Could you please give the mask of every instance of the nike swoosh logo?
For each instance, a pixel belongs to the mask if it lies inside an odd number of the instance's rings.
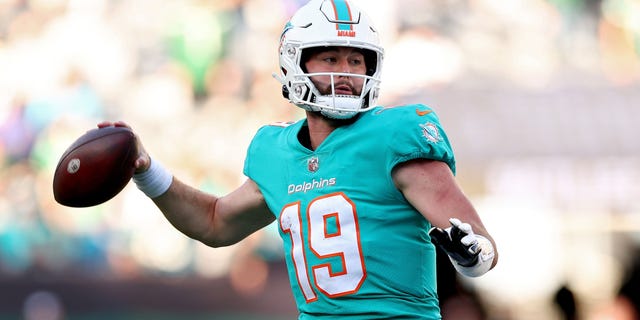
[[[417,115],[419,116],[423,116],[428,114],[432,112],[431,110],[422,111],[418,109],[415,110]]]

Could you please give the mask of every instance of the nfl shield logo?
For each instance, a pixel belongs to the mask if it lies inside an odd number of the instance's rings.
[[[313,157],[309,159],[308,159],[307,163],[308,169],[310,172],[316,172],[319,168],[319,160],[317,157]]]

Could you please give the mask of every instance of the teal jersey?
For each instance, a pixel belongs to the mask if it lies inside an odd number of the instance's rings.
[[[302,319],[441,319],[436,291],[436,259],[435,248],[428,235],[430,224],[415,208],[411,206],[395,186],[392,177],[392,169],[400,163],[417,158],[433,159],[445,162],[455,173],[455,163],[452,149],[435,113],[423,104],[390,108],[378,107],[362,114],[354,123],[335,129],[316,150],[310,150],[300,143],[297,136],[307,120],[279,125],[264,126],[256,134],[249,147],[244,169],[244,174],[257,183],[270,209],[276,217],[282,239],[292,290]]]

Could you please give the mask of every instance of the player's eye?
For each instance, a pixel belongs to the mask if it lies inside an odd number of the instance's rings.
[[[338,60],[334,57],[326,57],[322,60],[328,63],[336,63],[337,61]]]

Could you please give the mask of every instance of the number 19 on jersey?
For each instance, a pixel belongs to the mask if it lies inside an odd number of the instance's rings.
[[[358,219],[355,204],[343,193],[339,192],[326,195],[313,199],[308,206],[303,220],[300,201],[286,205],[281,212],[279,221],[281,230],[291,238],[291,261],[294,266],[298,283],[307,303],[317,300],[318,291],[331,298],[347,295],[357,292],[366,278],[366,271],[361,246]],[[340,261],[341,269],[335,267],[327,260]],[[313,255],[313,259],[308,259],[308,255]],[[317,261],[310,264],[310,261]]]

